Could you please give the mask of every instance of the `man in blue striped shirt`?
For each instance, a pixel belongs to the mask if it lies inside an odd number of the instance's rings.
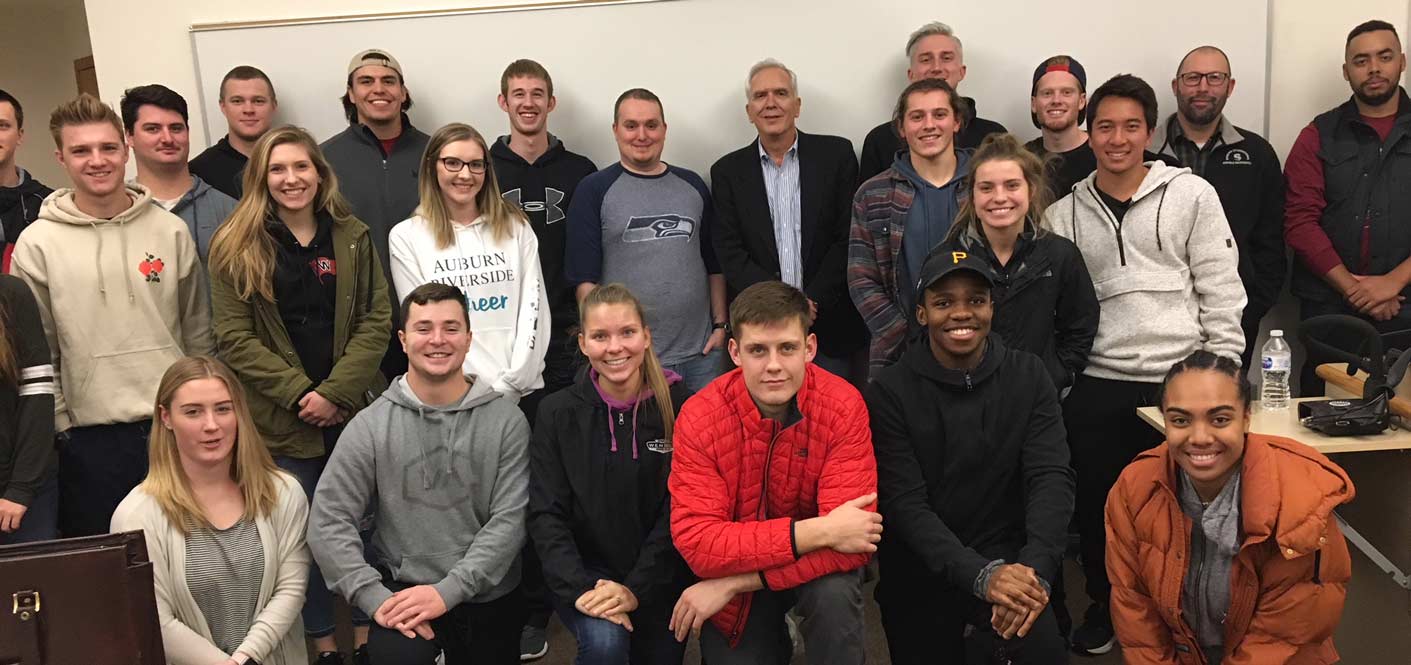
[[[732,297],[757,281],[780,280],[802,290],[808,296],[820,347],[815,363],[839,375],[859,379],[849,369],[850,357],[865,345],[865,330],[847,292],[845,277],[846,250],[852,193],[857,187],[857,163],[851,142],[840,137],[801,133],[796,126],[801,106],[796,75],[780,61],[764,60],[751,67],[746,86],[746,115],[758,131],[757,141],[718,160],[711,170],[716,222],[713,242]]]

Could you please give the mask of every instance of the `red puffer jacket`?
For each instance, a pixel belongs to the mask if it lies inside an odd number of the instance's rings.
[[[829,574],[856,569],[866,564],[871,555],[846,555],[825,548],[796,557],[793,538],[793,521],[823,515],[845,502],[876,491],[877,476],[866,407],[858,391],[845,381],[811,364],[795,401],[795,412],[787,423],[762,418],[738,369],[719,378],[685,403],[677,419],[669,488],[671,497],[671,534],[678,550],[697,576],[710,579],[760,571],[767,589],[788,589]],[[740,594],[711,619],[714,625],[735,645],[747,618],[753,594]]]

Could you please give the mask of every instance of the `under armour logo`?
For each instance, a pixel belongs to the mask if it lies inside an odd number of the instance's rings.
[[[563,220],[566,216],[560,205],[566,197],[565,193],[553,188],[545,187],[544,192],[545,201],[522,201],[522,190],[518,188],[504,192],[503,198],[519,207],[526,213],[531,215],[542,214],[546,226]]]

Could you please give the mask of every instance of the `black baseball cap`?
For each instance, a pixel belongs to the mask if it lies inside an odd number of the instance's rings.
[[[923,264],[917,284],[917,294],[921,293],[943,277],[957,271],[967,270],[977,273],[993,288],[995,281],[995,276],[987,261],[982,257],[957,244],[945,243],[932,250]]]

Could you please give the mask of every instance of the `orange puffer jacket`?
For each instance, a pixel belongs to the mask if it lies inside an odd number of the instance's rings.
[[[1231,599],[1225,622],[1225,656],[1221,664],[1207,664],[1194,632],[1181,614],[1182,589],[1188,566],[1192,522],[1181,510],[1174,478],[1175,466],[1165,444],[1142,453],[1123,472],[1106,500],[1107,572],[1112,584],[1112,619],[1127,665],[1322,665],[1339,662],[1331,637],[1342,613],[1352,566],[1347,546],[1332,514],[1336,507],[1353,499],[1354,487],[1344,471],[1312,448],[1287,438],[1249,434],[1242,463],[1241,530],[1243,541],[1231,567]]]
[[[685,403],[676,421],[672,467],[668,483],[671,497],[671,534],[677,549],[696,575],[709,579],[757,572],[768,589],[788,589],[829,574],[857,569],[868,562],[870,554],[842,554],[826,548],[797,556],[793,531],[794,521],[824,515],[843,503],[877,491],[877,474],[866,407],[859,392],[844,380],[809,363],[803,384],[795,400],[796,409],[787,423],[762,418],[738,369],[717,379]],[[738,644],[754,594],[739,594],[710,620],[733,645]]]

